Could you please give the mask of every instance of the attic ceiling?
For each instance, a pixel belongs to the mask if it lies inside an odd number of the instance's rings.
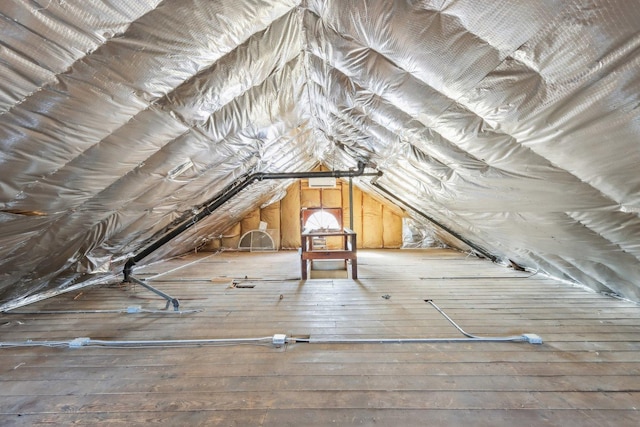
[[[400,196],[409,215],[424,222],[425,214],[501,260],[512,260],[528,269],[640,301],[640,7],[628,0],[554,1],[390,0],[217,0],[8,0],[0,3],[0,310],[119,274],[125,261],[155,237],[190,215],[230,183],[249,173],[311,170],[320,163],[333,170],[354,168],[358,160],[384,173],[374,186],[368,178],[355,180],[362,189],[385,198],[388,192]],[[156,259],[190,250],[206,235],[223,231],[257,206],[279,198],[289,181],[262,181],[251,186],[157,254]]]

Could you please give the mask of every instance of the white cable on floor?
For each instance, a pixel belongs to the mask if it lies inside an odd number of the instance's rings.
[[[291,343],[328,344],[385,344],[392,343],[396,344],[407,343],[415,344],[430,343],[483,342],[526,342],[532,344],[543,344],[542,338],[535,334],[524,334],[516,336],[494,337],[483,337],[470,334],[466,332],[459,326],[431,300],[423,300],[428,303],[444,316],[466,338],[311,338],[313,337],[303,338],[288,337],[284,334],[276,334],[271,336],[256,338],[189,339],[165,340],[129,340],[123,341],[93,340],[87,337],[82,337],[67,341],[42,341],[0,342],[0,348],[21,347],[33,347],[37,346],[78,348],[83,347],[116,347],[125,348],[158,347],[179,347],[241,345],[245,344],[272,345],[276,347]],[[128,307],[129,312],[138,312],[139,306]]]
[[[15,311],[5,314],[26,315],[55,314],[135,314],[139,313],[152,314],[159,314],[174,315],[198,313],[204,311],[204,309],[196,309],[175,311],[165,310],[155,310],[143,309],[139,306],[131,306],[124,309],[111,309],[79,310],[52,310],[30,311]]]
[[[210,339],[196,339],[186,340],[182,339],[170,340],[94,340],[87,337],[76,338],[72,340],[50,341],[34,341],[30,340],[19,342],[0,342],[0,348],[33,347],[71,348],[90,347],[117,347],[121,348],[178,347],[213,346],[238,345],[248,344],[261,345],[267,345],[274,344],[274,337],[268,336],[269,337],[251,338],[232,338]]]

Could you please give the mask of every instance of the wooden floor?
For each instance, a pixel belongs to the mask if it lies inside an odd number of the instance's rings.
[[[130,425],[157,424],[169,426],[426,426],[640,426],[640,306],[582,290],[532,273],[516,271],[458,253],[444,250],[400,251],[359,251],[359,280],[335,279],[301,281],[297,252],[198,254],[136,270],[136,275],[181,300],[182,314],[163,310],[165,301],[138,285],[107,285],[69,293],[0,315],[0,373],[0,425]],[[277,348],[269,343],[273,334],[314,338],[457,338],[463,336],[424,300],[431,299],[469,333],[492,336],[537,334],[545,341],[541,346],[524,343],[319,344],[298,342]],[[264,344],[185,347],[174,345],[138,348],[92,347],[69,348],[68,342],[76,337],[113,341],[172,340],[269,337]],[[47,340],[52,347],[5,347],[8,342],[21,343]],[[126,314],[127,306],[152,311]]]

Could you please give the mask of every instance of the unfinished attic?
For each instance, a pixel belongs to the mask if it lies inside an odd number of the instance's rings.
[[[135,0],[4,0],[0,6],[0,425],[116,424],[310,426],[342,425],[633,426],[640,424],[640,172],[640,4],[626,0]]]

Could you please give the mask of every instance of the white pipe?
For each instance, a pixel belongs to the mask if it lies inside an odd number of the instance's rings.
[[[129,348],[152,347],[186,347],[216,345],[263,344],[273,344],[273,337],[269,337],[253,338],[223,338],[219,339],[161,340],[117,340],[113,341],[103,340],[93,340],[87,337],[80,337],[72,340],[50,341],[35,341],[29,340],[21,342],[0,342],[0,348],[31,347],[66,347],[70,348],[91,347],[125,347]]]
[[[283,334],[276,334],[272,336],[256,338],[193,339],[187,340],[182,339],[170,340],[117,340],[113,341],[103,340],[93,340],[87,337],[82,337],[67,341],[35,341],[29,340],[21,342],[0,342],[0,348],[29,347],[43,346],[48,347],[67,347],[71,348],[90,347],[123,347],[130,348],[153,347],[184,347],[218,345],[263,344],[261,345],[271,344],[278,347],[286,343],[333,344],[387,344],[392,343],[396,344],[409,343],[413,344],[428,343],[487,342],[527,342],[533,344],[542,344],[540,337],[534,334],[524,334],[520,336],[502,337],[446,338],[333,338],[303,338],[287,337]]]
[[[288,339],[287,342],[307,342],[313,344],[383,344],[396,343],[400,344],[405,343],[445,343],[468,342],[530,342],[533,344],[527,336],[532,334],[525,334],[525,335],[509,337],[488,337],[466,338],[380,338],[311,338],[303,340],[292,338]]]
[[[204,309],[196,309],[175,311],[165,310],[154,310],[144,309],[139,306],[130,306],[123,309],[106,309],[84,310],[53,310],[31,311],[13,311],[5,314],[25,315],[56,314],[135,314],[139,313],[152,314],[159,314],[176,315],[198,313],[204,311]]]

